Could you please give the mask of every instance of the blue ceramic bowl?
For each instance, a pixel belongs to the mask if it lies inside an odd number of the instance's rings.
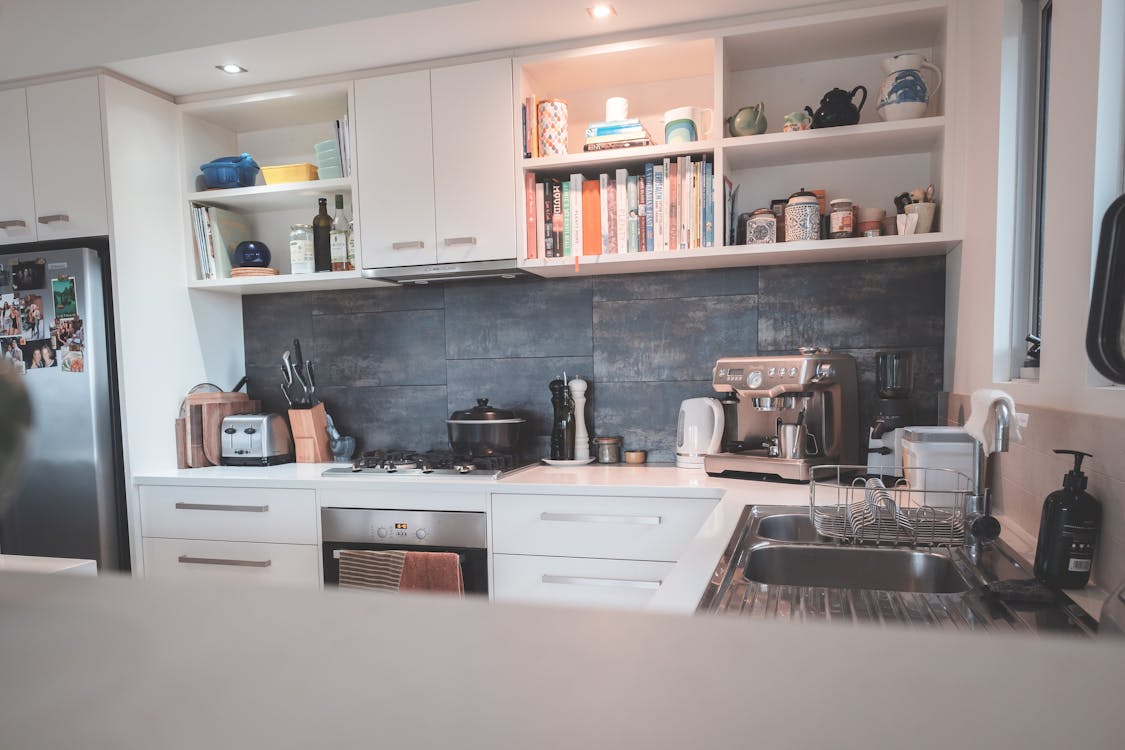
[[[235,265],[239,267],[268,267],[271,260],[271,254],[266,244],[259,241],[250,240],[239,243],[234,252],[233,260]]]

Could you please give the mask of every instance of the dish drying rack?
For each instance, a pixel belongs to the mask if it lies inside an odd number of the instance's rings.
[[[848,542],[920,546],[959,546],[965,544],[965,499],[973,491],[970,478],[955,470],[903,467],[902,477],[882,478],[870,475],[866,466],[823,465],[812,467],[810,474],[810,516],[817,532],[823,536]]]

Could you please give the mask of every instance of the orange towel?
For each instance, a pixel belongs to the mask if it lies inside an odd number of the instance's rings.
[[[340,550],[339,588],[345,589],[385,590],[392,591],[426,591],[463,594],[464,588],[459,555],[449,552]]]
[[[460,596],[464,593],[463,580],[459,555],[451,552],[426,552],[408,551],[406,556],[402,571],[400,590],[427,591],[454,593]]]

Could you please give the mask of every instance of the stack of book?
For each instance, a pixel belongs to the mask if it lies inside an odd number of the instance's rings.
[[[679,156],[645,164],[632,170],[622,168],[596,175],[572,174],[567,178],[553,177],[537,180],[534,172],[525,172],[525,202],[528,259],[693,249],[714,246],[714,166],[704,157]]]
[[[200,278],[206,280],[222,279],[231,277],[231,257],[238,244],[249,239],[251,228],[246,217],[224,209],[199,203],[191,203],[191,210]]]
[[[637,146],[646,146],[652,144],[651,137],[638,118],[624,120],[593,123],[586,128],[583,151],[588,152]]]

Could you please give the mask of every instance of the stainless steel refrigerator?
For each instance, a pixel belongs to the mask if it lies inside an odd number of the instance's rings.
[[[3,354],[22,374],[32,405],[32,424],[24,468],[0,522],[0,553],[96,559],[100,570],[129,569],[119,408],[110,297],[108,243],[105,237],[80,240],[90,247],[59,247],[65,243],[42,243],[0,248],[0,337]]]

